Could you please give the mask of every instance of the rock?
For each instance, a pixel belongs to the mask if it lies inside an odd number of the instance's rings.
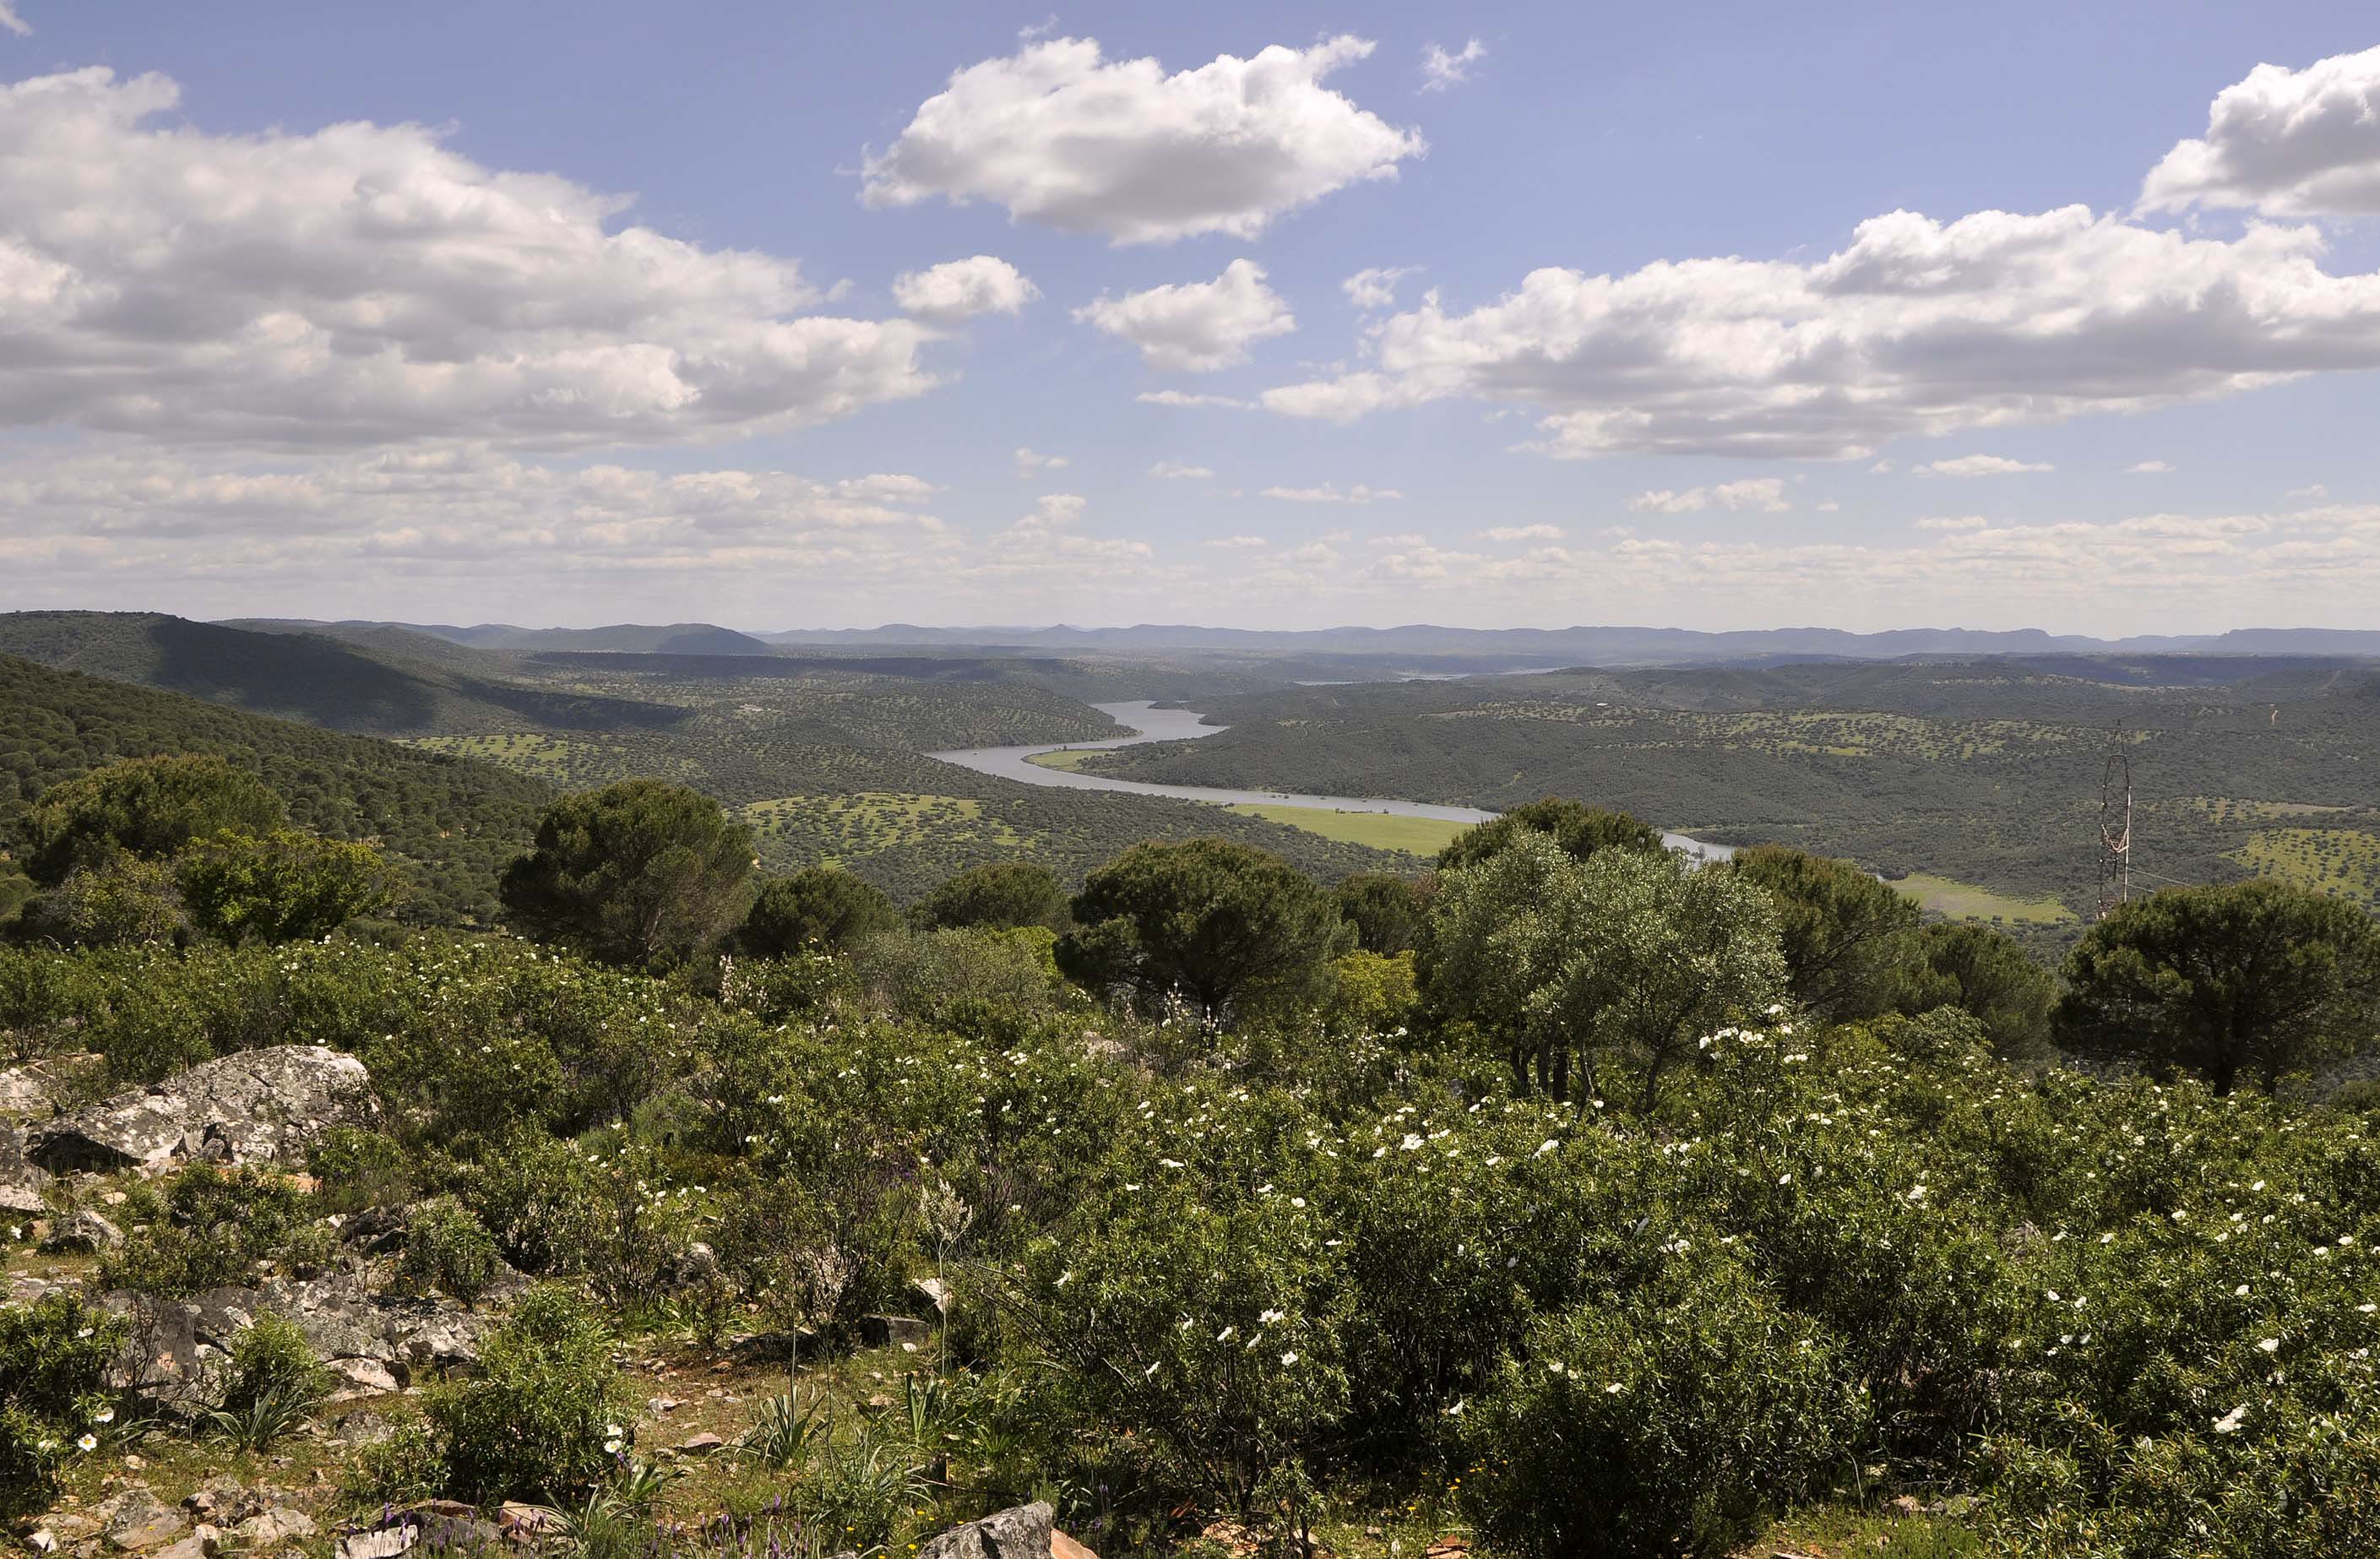
[[[232,1531],[247,1547],[255,1548],[318,1535],[320,1528],[310,1516],[295,1508],[277,1507],[251,1516],[237,1525]]]
[[[710,1432],[702,1432],[692,1436],[681,1443],[677,1449],[686,1455],[707,1455],[722,1448],[724,1443],[719,1435]]]
[[[680,1399],[667,1396],[655,1396],[649,1399],[648,1406],[650,1410],[658,1416],[666,1415],[678,1409],[683,1404]]]
[[[335,1546],[336,1559],[396,1559],[419,1541],[420,1529],[417,1525],[402,1521],[384,1527],[341,1536]]]
[[[1097,1554],[1061,1530],[1053,1528],[1050,1534],[1050,1545],[1052,1559],[1099,1559]]]
[[[922,1343],[929,1339],[930,1328],[927,1322],[917,1318],[880,1314],[869,1314],[860,1317],[859,1330],[863,1340],[869,1346],[884,1346],[898,1343]]]
[[[85,1210],[72,1213],[59,1221],[44,1244],[44,1248],[55,1251],[110,1251],[122,1248],[126,1237],[115,1224],[96,1212]]]
[[[507,1536],[533,1544],[550,1535],[558,1535],[566,1519],[560,1513],[551,1508],[509,1501],[501,1504],[498,1524]]]
[[[215,1551],[221,1536],[212,1527],[200,1526],[189,1535],[155,1551],[153,1559],[208,1559]]]
[[[752,1334],[734,1339],[728,1346],[734,1362],[742,1365],[763,1364],[785,1364],[798,1357],[815,1359],[820,1357],[818,1334],[807,1327],[792,1333],[779,1331]]]
[[[231,1163],[297,1162],[316,1138],[334,1126],[368,1120],[372,1114],[367,1070],[359,1059],[320,1046],[281,1046],[235,1054],[189,1069],[161,1084],[119,1094],[99,1104],[38,1127],[28,1134],[27,1155],[34,1163],[54,1174],[77,1170],[162,1172],[188,1160],[211,1158]]]
[[[1925,1514],[1925,1504],[1910,1494],[1900,1494],[1888,1501],[1888,1507],[1897,1515],[1905,1518],[1913,1518]]]
[[[52,1107],[52,1080],[36,1068],[12,1067],[0,1072],[0,1112],[20,1114],[37,1114],[45,1113]]]
[[[58,1538],[48,1528],[41,1528],[29,1534],[25,1540],[28,1546],[35,1552],[43,1554],[55,1553],[60,1546]]]
[[[911,1285],[912,1291],[932,1307],[937,1315],[948,1314],[952,1293],[947,1284],[939,1278],[927,1277],[914,1280]]]
[[[42,1191],[28,1184],[0,1185],[0,1212],[30,1218],[40,1216],[47,1212],[47,1204]]]
[[[119,1552],[135,1553],[159,1548],[181,1536],[192,1525],[185,1512],[164,1505],[149,1488],[135,1486],[114,1496],[95,1511],[101,1524],[101,1533],[107,1545]]]
[[[946,1531],[920,1547],[916,1559],[1052,1559],[1052,1508],[1048,1503],[1038,1502],[1001,1511]]]
[[[346,1382],[350,1389],[334,1393],[335,1399],[345,1400],[359,1395],[377,1393],[394,1393],[402,1389],[401,1383],[386,1365],[377,1360],[364,1358],[343,1358],[330,1361],[330,1368]]]

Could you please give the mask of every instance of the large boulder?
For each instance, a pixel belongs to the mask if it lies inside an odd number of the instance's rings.
[[[946,1531],[923,1545],[916,1559],[1051,1559],[1053,1509],[1048,1503],[1039,1502],[1010,1508]]]
[[[35,1127],[28,1134],[27,1157],[48,1173],[135,1170],[152,1175],[199,1158],[237,1163],[298,1161],[318,1137],[334,1126],[368,1120],[372,1113],[367,1068],[354,1056],[318,1046],[282,1046],[239,1053],[195,1066],[160,1084],[119,1094],[99,1104]]]

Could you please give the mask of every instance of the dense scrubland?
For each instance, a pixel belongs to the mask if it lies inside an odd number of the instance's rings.
[[[2162,1555],[2380,1553],[2379,1152],[2370,1085],[2346,1082],[2375,1033],[2380,933],[2360,906],[2270,881],[2156,893],[2091,928],[2058,971],[1986,926],[1936,921],[1855,866],[1782,846],[1693,870],[1636,819],[1569,801],[1530,805],[1457,837],[1425,872],[1320,878],[1238,837],[1133,844],[1070,884],[1021,850],[950,877],[905,907],[834,866],[755,876],[752,829],[713,796],[650,777],[546,798],[480,889],[499,930],[392,919],[408,867],[317,810],[358,783],[350,738],[225,714],[285,747],[192,742],[110,715],[158,695],[29,668],[14,683],[87,700],[27,752],[11,846],[30,894],[0,956],[0,1009],[43,1180],[20,1140],[0,1353],[0,1492],[25,1529],[79,1553],[140,1545],[125,1469],[245,1509],[275,1532],[521,1501],[509,1529],[569,1552],[900,1553],[949,1524],[1038,1496],[1099,1552],[1667,1553],[1798,1551]],[[41,1114],[114,1096],[164,1110],[212,1060],[284,1046],[358,1058],[370,1082],[267,1156],[195,1130],[136,1170],[67,1167]],[[327,1295],[469,1334],[384,1365],[339,1353]],[[150,1369],[158,1316],[177,1306],[212,1337],[169,1380]],[[406,796],[492,770],[373,745]]]

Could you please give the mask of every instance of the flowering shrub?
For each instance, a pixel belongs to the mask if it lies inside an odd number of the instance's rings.
[[[605,1478],[626,1445],[624,1424],[631,1421],[612,1355],[611,1336],[582,1298],[557,1285],[528,1293],[488,1345],[478,1376],[432,1387],[423,1406],[430,1434],[428,1456],[404,1475],[431,1481],[443,1492],[476,1501],[524,1498],[561,1504]]]
[[[128,1323],[69,1295],[52,1293],[28,1306],[0,1308],[0,1513],[11,1516],[43,1507],[55,1490],[56,1471],[70,1455],[96,1448],[99,1429],[114,1417],[114,1402],[104,1392],[107,1372],[124,1346]]]

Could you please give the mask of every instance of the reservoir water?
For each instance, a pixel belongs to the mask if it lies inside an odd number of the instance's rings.
[[[1227,727],[1204,725],[1196,712],[1157,708],[1152,700],[1126,700],[1092,706],[1130,729],[1127,735],[1099,740],[959,749],[927,754],[934,759],[998,777],[1038,786],[1125,792],[1210,804],[1289,806],[1350,812],[1368,812],[1463,822],[1487,822],[1497,814],[1485,810],[1376,798],[1361,798],[1139,782],[1042,766],[1027,761],[1035,755],[1062,750],[1119,748],[1148,742],[1204,738]],[[1732,853],[1730,846],[1706,844],[1679,834],[1665,834],[1667,844],[1703,859],[1719,859]]]

